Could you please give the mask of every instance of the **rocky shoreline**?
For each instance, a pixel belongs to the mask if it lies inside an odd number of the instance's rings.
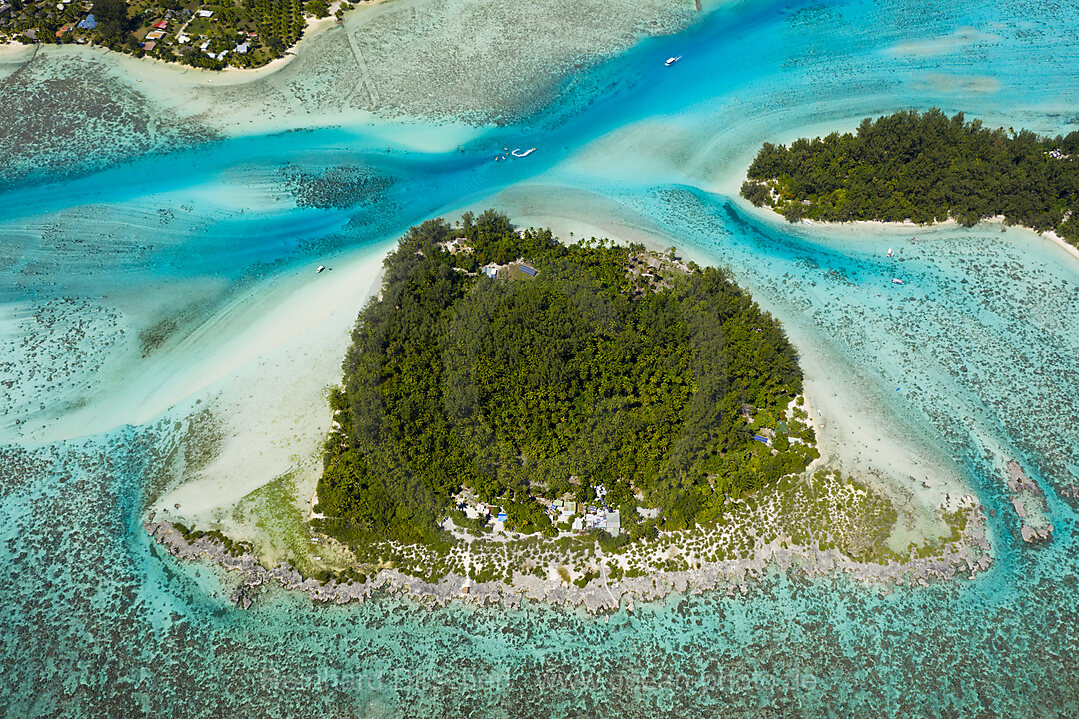
[[[189,560],[205,558],[226,569],[241,573],[244,579],[231,598],[242,609],[250,608],[256,588],[275,582],[287,590],[303,592],[317,601],[341,604],[369,599],[377,590],[403,596],[429,606],[444,606],[453,601],[518,608],[524,598],[554,604],[583,607],[592,613],[617,610],[622,605],[632,610],[635,601],[645,602],[660,599],[673,592],[725,591],[729,595],[748,593],[748,580],[761,578],[772,560],[782,570],[805,576],[820,576],[841,571],[869,584],[928,586],[928,582],[963,577],[971,578],[991,565],[990,545],[985,534],[985,517],[973,510],[957,542],[945,544],[940,555],[889,563],[857,562],[835,549],[822,550],[816,545],[783,547],[778,540],[757,546],[751,557],[698,564],[697,568],[608,581],[602,576],[583,587],[541,579],[532,575],[514,575],[512,582],[495,581],[476,583],[458,575],[449,575],[433,584],[393,569],[384,569],[364,583],[325,582],[305,577],[285,561],[268,570],[252,553],[230,554],[221,542],[208,536],[189,541],[169,521],[147,522],[143,528],[173,556]]]
[[[1048,507],[1041,489],[1028,477],[1020,464],[1014,459],[1009,461],[1006,467],[1007,476],[1006,484],[1011,495],[1011,505],[1020,522],[1020,536],[1023,542],[1030,544],[1047,541],[1052,538],[1053,527],[1046,515]]]

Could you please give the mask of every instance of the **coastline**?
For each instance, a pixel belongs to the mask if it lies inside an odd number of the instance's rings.
[[[848,228],[871,227],[893,232],[915,230],[950,230],[962,227],[959,222],[952,218],[942,221],[925,224],[919,224],[907,219],[901,222],[870,220],[856,220],[848,222],[838,222],[813,220],[807,223],[790,223],[771,207],[756,207],[738,195],[737,200],[740,207],[756,216],[773,220],[779,219],[784,225],[793,226],[803,224],[807,227],[834,228]],[[1023,230],[1054,244],[1079,261],[1079,247],[1067,242],[1052,230],[1040,232],[1022,225],[1006,225],[1004,215],[982,218],[976,225],[999,225],[1002,231],[1012,228]]]
[[[305,23],[299,39],[295,44],[285,49],[283,55],[259,67],[241,68],[228,65],[220,70],[215,70],[185,65],[177,61],[169,61],[154,57],[145,56],[141,58],[125,53],[113,51],[104,46],[88,44],[71,46],[90,50],[102,54],[120,55],[139,62],[146,61],[147,67],[172,68],[183,72],[194,71],[207,77],[242,78],[246,81],[264,75],[270,75],[288,65],[299,53],[299,49],[309,40],[316,38],[328,29],[344,22],[338,20],[333,14],[340,8],[341,0],[329,4],[329,16],[324,18],[305,17]],[[64,46],[53,43],[40,43],[26,44],[11,40],[0,43],[0,62],[6,61],[5,55],[18,55],[20,50],[32,53],[37,49]],[[355,4],[351,10],[373,7],[390,1],[388,0],[362,0],[362,4]],[[349,17],[350,11],[345,11],[345,18]]]
[[[32,54],[36,45],[29,45],[13,41],[0,42],[0,62],[13,60],[11,56],[16,56],[22,54]]]
[[[909,220],[902,222],[885,222],[869,220],[859,220],[849,223],[823,222],[813,221],[814,226],[819,225],[824,227],[847,226],[870,226],[903,229],[954,229],[961,226],[956,220],[949,218],[948,220],[927,224],[920,225]],[[1079,247],[1067,242],[1052,230],[1040,232],[1022,225],[1005,225],[1005,218],[1002,214],[993,217],[981,219],[978,224],[999,225],[1004,232],[1009,227],[1023,230],[1049,241],[1057,245],[1066,252],[1079,260]]]
[[[750,556],[726,560],[698,562],[693,568],[611,580],[580,586],[528,574],[514,575],[512,581],[477,582],[452,573],[433,583],[391,568],[384,568],[365,582],[322,581],[304,576],[285,560],[268,569],[251,553],[230,554],[220,541],[206,536],[189,541],[168,521],[147,521],[143,526],[146,532],[171,555],[186,560],[205,559],[226,570],[238,573],[243,577],[231,600],[245,610],[252,605],[252,591],[273,581],[286,590],[303,592],[314,601],[341,604],[366,601],[379,591],[406,597],[430,608],[443,607],[452,602],[519,608],[525,599],[570,607],[582,606],[593,614],[625,608],[633,610],[635,602],[657,601],[672,593],[723,591],[729,596],[749,593],[748,581],[761,579],[772,564],[783,571],[807,577],[822,577],[840,572],[877,589],[883,596],[891,592],[893,586],[912,585],[926,587],[931,582],[963,577],[970,579],[993,564],[983,516],[969,496],[966,524],[956,543],[944,545],[942,554],[884,563],[854,560],[834,548],[824,549],[815,541],[807,545],[788,544],[779,538],[766,542],[758,540]]]
[[[1047,231],[1043,233],[1035,233],[1056,244],[1079,261],[1079,247],[1078,247],[1067,242],[1053,231]]]
[[[308,40],[312,40],[336,24],[336,18],[308,18],[301,37],[296,44],[286,49],[283,55],[261,66],[252,68],[240,68],[228,66],[220,70],[207,69],[147,56],[140,58],[130,54],[115,51],[100,45],[58,45],[51,43],[24,44],[11,40],[0,44],[0,62],[24,62],[30,59],[17,57],[21,55],[33,55],[36,49],[48,51],[58,48],[87,52],[100,57],[109,56],[134,63],[134,67],[139,67],[183,75],[190,74],[212,80],[216,78],[232,79],[241,83],[256,79],[264,75],[271,75],[288,65],[297,55],[297,50]],[[376,5],[389,0],[367,0],[366,5]]]

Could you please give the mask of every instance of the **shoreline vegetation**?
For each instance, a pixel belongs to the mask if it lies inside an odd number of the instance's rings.
[[[1074,255],[1079,243],[1079,131],[1051,139],[1025,130],[986,129],[979,120],[966,121],[961,112],[950,118],[936,108],[922,113],[911,111],[863,120],[855,133],[835,133],[813,139],[799,138],[789,146],[765,143],[750,166],[740,194],[757,207],[768,207],[791,222],[805,221],[838,223],[864,221],[929,225],[953,221],[968,227],[991,218],[1032,230],[1066,246]]]
[[[55,6],[34,0],[0,0],[0,46],[30,46],[75,44],[102,48],[142,58],[147,57],[180,66],[211,70],[249,70],[267,67],[286,59],[307,32],[327,20],[342,21],[345,13],[361,4],[375,4],[383,0],[239,0],[66,0]]]
[[[719,270],[682,262],[677,256],[594,239],[564,246],[546,230],[518,230],[502,215],[491,210],[453,225],[434,220],[412,229],[386,259],[383,290],[360,315],[344,366],[344,385],[330,394],[333,420],[325,448],[325,470],[307,514],[293,478],[284,475],[237,503],[233,525],[198,530],[149,514],[144,528],[174,556],[204,558],[244,576],[232,600],[245,609],[268,581],[330,603],[364,600],[377,591],[403,594],[430,606],[455,600],[518,606],[524,598],[603,611],[680,592],[713,589],[747,592],[746,579],[763,576],[769,564],[807,576],[841,570],[869,583],[920,584],[984,570],[992,561],[981,510],[974,497],[952,497],[934,513],[940,529],[911,534],[919,510],[894,502],[875,479],[859,480],[818,466],[812,411],[801,392],[801,370],[781,328]]]
[[[432,559],[388,545],[380,565],[316,571],[302,570],[286,558],[270,563],[248,544],[223,541],[221,533],[193,531],[178,523],[148,518],[143,529],[172,556],[189,561],[204,560],[242,577],[230,601],[247,610],[268,585],[305,593],[314,601],[339,604],[368,600],[380,594],[402,596],[433,609],[455,602],[518,608],[525,599],[554,605],[579,606],[592,613],[634,608],[636,602],[654,601],[676,592],[723,591],[729,595],[748,594],[750,582],[762,579],[772,566],[796,576],[819,577],[841,572],[888,595],[892,586],[928,586],[929,582],[973,577],[993,564],[983,512],[972,496],[961,497],[952,511],[940,510],[950,533],[895,553],[882,544],[891,527],[880,524],[881,516],[865,510],[891,507],[887,500],[849,479],[821,472],[784,490],[778,497],[759,504],[747,500],[725,525],[661,534],[642,554],[607,553],[598,545],[581,544],[546,567],[539,541],[470,542],[455,557],[453,572],[426,575]],[[537,567],[507,568],[507,562],[530,557]],[[311,537],[311,541],[329,542],[325,537]],[[322,553],[331,549],[325,545],[316,545]],[[552,548],[564,552],[566,542]],[[791,506],[802,500],[797,512]]]

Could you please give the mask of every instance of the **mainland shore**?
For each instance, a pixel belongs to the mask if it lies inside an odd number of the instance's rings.
[[[298,54],[299,48],[328,29],[344,22],[334,16],[341,7],[343,0],[335,0],[328,4],[329,16],[320,19],[312,15],[305,16],[305,23],[298,41],[293,45],[285,49],[283,55],[257,67],[241,68],[228,65],[219,70],[195,67],[176,61],[170,61],[148,56],[138,57],[132,54],[115,51],[100,45],[91,44],[69,45],[80,49],[102,54],[126,56],[135,61],[152,66],[171,68],[202,73],[209,77],[228,77],[233,76],[251,79],[264,75],[272,74],[292,61]],[[33,53],[42,48],[64,47],[53,43],[40,43],[26,44],[11,39],[0,43],[0,62],[4,62],[24,52]],[[362,5],[353,5],[352,10],[370,7],[384,3],[389,0],[361,0]],[[344,10],[345,17],[349,16],[349,10]]]

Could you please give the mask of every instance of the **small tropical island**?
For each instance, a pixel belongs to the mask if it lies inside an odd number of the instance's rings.
[[[765,143],[750,166],[740,194],[758,207],[767,205],[793,223],[803,219],[828,222],[877,221],[929,224],[952,219],[968,227],[986,218],[1003,217],[1003,222],[1054,235],[1079,247],[1079,131],[1052,138],[1039,136],[1032,132],[985,128],[979,120],[967,121],[962,113],[949,117],[937,108],[925,112],[907,111],[862,121],[855,133],[832,133],[822,138],[796,140],[789,146]]]
[[[146,519],[145,528],[175,556],[206,557],[245,576],[233,599],[246,609],[263,584],[276,583],[333,603],[366,599],[379,590],[437,604],[459,599],[517,605],[525,598],[605,609],[688,589],[737,588],[772,564],[814,575],[842,569],[868,581],[919,583],[985,569],[991,562],[980,508],[972,496],[956,497],[933,511],[929,535],[911,542],[919,511],[896,502],[875,478],[853,478],[820,464],[813,421],[795,351],[778,322],[733,282],[726,270],[683,261],[672,247],[664,252],[592,238],[565,245],[545,229],[519,229],[502,213],[489,210],[451,224],[438,218],[411,228],[385,260],[382,290],[359,315],[343,365],[343,383],[328,394],[333,420],[323,450],[323,469],[306,512],[297,476],[280,476],[242,499],[232,510],[233,526],[188,527],[179,517]]]
[[[318,486],[320,530],[350,544],[374,538],[426,543],[437,542],[446,513],[464,530],[485,528],[458,513],[462,491],[478,499],[477,506],[498,507],[508,531],[551,536],[571,529],[572,520],[547,516],[549,507],[582,506],[619,518],[620,532],[607,530],[622,542],[717,520],[725,503],[804,470],[817,455],[803,409],[792,416],[802,385],[796,354],[777,322],[765,313],[718,268],[701,268],[633,246],[599,242],[558,243],[548,230],[515,230],[506,216],[489,210],[478,217],[466,214],[458,228],[434,219],[410,231],[386,261],[384,292],[360,316],[344,366],[344,386],[330,398],[338,426],[326,446],[326,468]],[[659,511],[657,519],[645,519],[643,508]]]

